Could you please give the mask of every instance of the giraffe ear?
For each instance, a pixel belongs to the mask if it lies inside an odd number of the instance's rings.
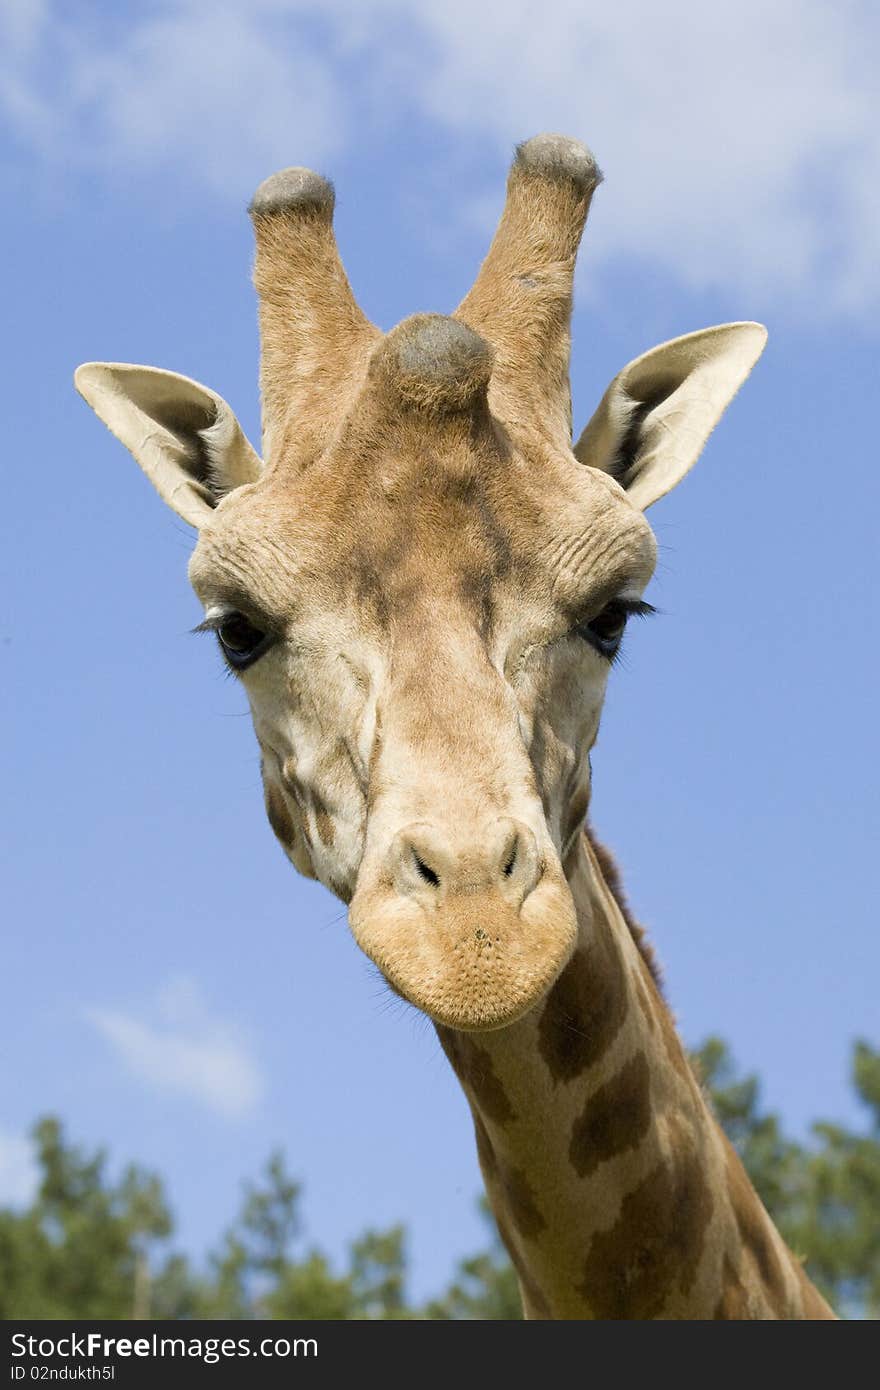
[[[223,495],[245,483],[256,481],[262,470],[262,462],[248,441],[230,407],[219,395],[190,379],[169,371],[127,364],[87,363],[77,369],[74,380],[78,391],[118,439],[128,448],[163,498],[174,511],[192,526],[201,527]]]
[[[580,462],[611,474],[628,493],[634,504],[643,510],[670,491],[694,465],[715,425],[761,354],[767,338],[766,328],[752,321],[710,327],[664,343],[632,361],[615,377],[573,451]]]

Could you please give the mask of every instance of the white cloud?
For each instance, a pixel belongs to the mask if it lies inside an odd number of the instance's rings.
[[[227,1119],[240,1119],[252,1112],[264,1096],[264,1079],[246,1043],[230,1023],[212,1016],[196,983],[184,977],[172,979],[159,993],[151,1013],[156,1021],[146,1023],[124,1012],[107,1009],[90,1009],[85,1016],[137,1078],[163,1091],[187,1096]]]
[[[612,4],[559,3],[542,6],[540,26],[528,0],[507,0],[475,11],[471,44],[454,43],[467,13],[463,0],[449,0],[435,20],[446,54],[430,80],[429,99],[436,113],[463,130],[477,121],[505,136],[538,123],[587,135],[609,177],[606,207],[591,232],[597,252],[661,258],[679,279],[698,287],[722,278],[777,291],[807,288],[812,297],[844,304],[862,288],[876,294],[877,205],[865,198],[880,179],[880,128],[876,119],[875,69],[867,54],[865,25],[852,5],[829,6],[821,0],[744,0],[706,4],[701,0],[617,0]]]
[[[292,130],[305,157],[322,160],[336,148],[342,133],[334,75],[327,61],[287,27],[280,41],[272,17],[240,3],[210,5],[181,3],[125,23],[109,18],[76,24],[62,5],[15,0],[8,14],[0,15],[4,57],[0,62],[0,99],[20,137],[31,144],[55,168],[97,169],[109,177],[178,172],[217,192],[242,198],[250,194],[256,173],[289,161]]]
[[[346,0],[186,0],[90,31],[74,27],[59,0],[15,0],[9,5],[7,58],[0,72],[0,97],[21,137],[56,161],[103,170],[181,171],[218,193],[243,198],[267,171],[292,159],[321,164],[345,146],[364,149],[413,109],[454,134],[464,147],[508,146],[529,133],[554,128],[589,139],[608,175],[603,209],[591,232],[595,255],[650,259],[687,286],[741,286],[800,301],[811,311],[866,309],[880,294],[880,123],[876,120],[876,48],[880,15],[862,0],[714,0],[543,0]]]
[[[38,1172],[32,1144],[29,1140],[21,1136],[0,1131],[0,1206],[25,1206],[32,1200],[38,1185]]]

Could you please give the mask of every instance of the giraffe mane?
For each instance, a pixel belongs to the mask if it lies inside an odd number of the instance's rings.
[[[660,996],[666,1002],[662,971],[653,946],[648,938],[647,930],[634,917],[624,890],[618,865],[611,853],[597,838],[591,827],[587,825],[583,829],[597,859],[607,886],[615,900],[633,940],[649,971]]]

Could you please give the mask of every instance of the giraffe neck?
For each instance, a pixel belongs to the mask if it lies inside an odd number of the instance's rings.
[[[565,866],[578,913],[579,935],[575,954],[542,1006],[507,1029],[471,1035],[438,1027],[439,1037],[465,1091],[474,1119],[480,1164],[495,1219],[519,1276],[526,1316],[544,1318],[792,1318],[833,1316],[779,1236],[704,1099],[634,932],[615,897],[613,865],[582,835]]]

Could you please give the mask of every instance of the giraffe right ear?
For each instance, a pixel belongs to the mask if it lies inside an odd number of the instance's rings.
[[[165,501],[181,518],[198,529],[225,494],[243,484],[256,481],[262,472],[262,462],[245,436],[231,408],[219,395],[189,378],[168,371],[129,364],[89,363],[79,366],[73,379],[77,390],[119,440],[128,448]]]
[[[613,381],[573,450],[580,462],[611,474],[624,487],[633,503],[643,510],[670,491],[693,466],[725,409],[744,381],[764,348],[768,331],[755,322],[737,322],[704,329],[666,342],[630,362]]]

